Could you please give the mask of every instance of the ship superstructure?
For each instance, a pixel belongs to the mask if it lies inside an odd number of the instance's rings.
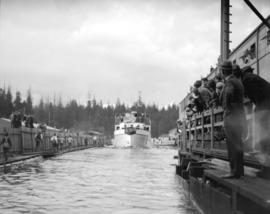
[[[114,136],[113,145],[116,147],[148,147],[151,136],[151,123],[149,117],[144,113],[139,113],[135,111],[130,112],[132,113],[125,113],[125,115],[124,116],[118,115],[115,120],[115,125]]]

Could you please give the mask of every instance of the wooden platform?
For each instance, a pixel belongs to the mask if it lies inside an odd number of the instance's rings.
[[[212,180],[222,185],[227,188],[232,190],[235,194],[238,194],[255,202],[259,205],[270,211],[270,182],[269,180],[261,179],[262,178],[244,176],[239,179],[226,179],[222,178],[222,175],[226,174],[227,172],[222,171],[218,170],[205,170],[204,173],[204,179],[207,180]]]
[[[33,154],[31,155],[18,155],[11,157],[9,157],[7,162],[5,164],[9,164],[18,162],[23,161],[34,158],[41,156],[38,154]],[[0,162],[0,166],[4,164],[4,162],[3,157],[1,157]]]
[[[214,149],[208,150],[200,148],[193,148],[192,151],[192,155],[196,154],[210,158],[210,157],[214,158],[218,158],[224,160],[228,160],[227,150]],[[255,158],[257,157],[247,154],[244,153],[244,162],[246,166],[254,167],[255,168],[261,168],[262,166],[262,164]]]

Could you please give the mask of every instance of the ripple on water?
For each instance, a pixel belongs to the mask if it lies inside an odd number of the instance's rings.
[[[33,162],[29,162],[19,167],[14,167],[12,173],[4,175],[0,178],[0,195],[1,199],[0,206],[0,213],[65,213],[112,213],[119,214],[138,213],[142,214],[147,213],[181,213],[197,213],[191,207],[185,197],[178,180],[175,175],[175,168],[170,165],[174,162],[173,157],[177,151],[173,149],[122,149],[104,148],[102,149],[90,149],[71,153],[45,160],[41,160]]]

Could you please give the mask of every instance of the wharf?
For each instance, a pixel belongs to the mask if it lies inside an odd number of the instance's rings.
[[[45,158],[51,157],[63,154],[65,153],[77,151],[91,148],[95,148],[95,146],[91,145],[87,145],[89,146],[83,146],[72,148],[61,150],[47,150],[40,153],[40,155],[41,155]],[[100,147],[102,146],[97,146]]]
[[[11,166],[14,165],[20,165],[24,163],[29,160],[30,161],[42,157],[38,154],[30,154],[28,155],[14,155],[9,157],[6,163],[5,160],[4,162],[3,155],[0,159],[0,173],[2,172],[7,173],[7,172],[11,171]]]
[[[2,158],[1,156],[0,163],[0,167],[1,167],[5,164],[8,164],[15,163],[19,162],[24,161],[35,158],[40,157],[40,155],[38,154],[30,154],[28,155],[16,155],[9,157],[7,162],[5,163],[4,162],[3,156]]]
[[[270,180],[258,176],[261,170],[257,169],[256,170],[250,167],[245,167],[245,176],[238,179],[224,179],[222,176],[228,172],[227,167],[223,167],[225,161],[213,161],[197,158],[188,152],[179,152],[179,164],[176,168],[177,174],[181,177],[181,181],[186,192],[191,197],[192,201],[203,213],[212,214],[220,213],[229,214],[253,214],[255,213],[266,214],[270,213]]]
[[[223,179],[222,176],[228,172],[217,170],[205,170],[204,175],[204,179],[207,180],[218,183],[221,187],[226,188],[232,191],[232,195],[237,198],[232,199],[234,200],[240,200],[240,204],[236,201],[236,204],[243,208],[248,205],[244,204],[241,204],[241,198],[245,198],[256,203],[256,205],[259,205],[264,208],[268,210],[270,210],[270,181],[265,179],[263,179],[256,177],[244,176],[239,179]],[[253,212],[250,210],[252,209],[254,214],[258,210],[254,204],[253,207],[249,207],[249,212]]]
[[[33,160],[37,158],[48,158],[60,155],[65,153],[82,150],[91,148],[95,148],[94,146],[90,145],[86,146],[82,146],[68,149],[62,150],[52,151],[54,150],[49,150],[38,152],[27,153],[21,154],[11,154],[8,158],[8,160],[5,164],[3,156],[0,156],[0,172],[5,172],[10,171],[10,166],[14,164],[17,165],[23,164],[24,162],[29,160]]]

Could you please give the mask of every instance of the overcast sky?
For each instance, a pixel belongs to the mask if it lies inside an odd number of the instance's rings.
[[[216,64],[219,53],[220,23],[220,0],[15,0],[1,0],[0,19],[0,84],[11,85],[13,91],[19,90],[25,94],[30,86],[36,104],[41,97],[62,96],[63,100],[75,98],[84,104],[89,94],[103,100],[103,103],[114,103],[118,97],[125,103],[132,103],[137,99],[138,91],[142,92],[143,101],[150,104],[155,102],[160,105],[165,105],[173,102],[178,103],[186,95],[189,88],[195,80],[209,73],[210,66]],[[241,42],[260,22],[242,0],[231,0],[232,8],[232,48]],[[252,0],[254,4],[264,16],[268,16],[270,12],[270,0]]]

